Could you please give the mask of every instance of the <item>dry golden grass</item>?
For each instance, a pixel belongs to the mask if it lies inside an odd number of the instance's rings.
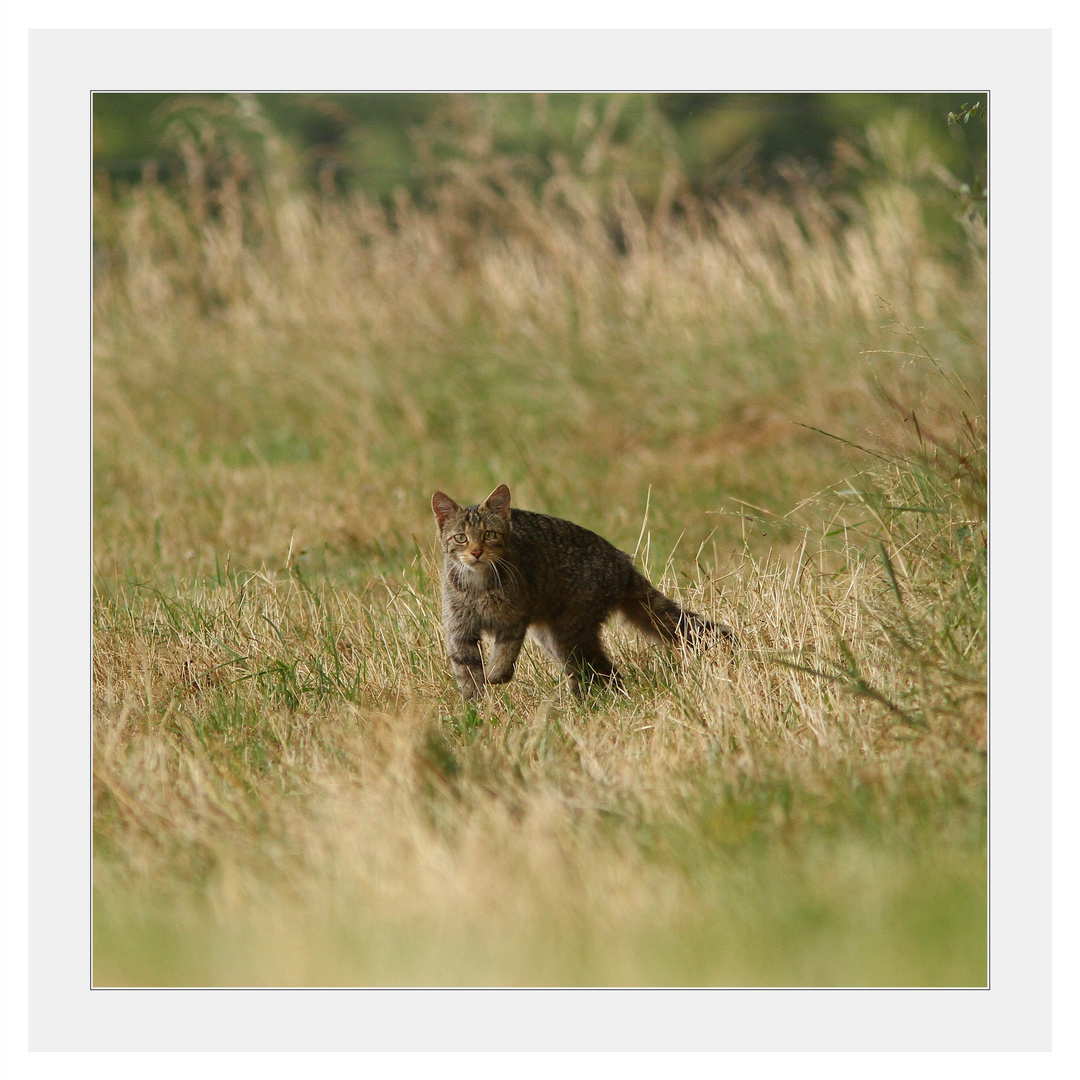
[[[470,160],[421,207],[320,199],[301,193],[278,162],[257,187],[241,168],[174,194],[148,183],[125,194],[98,193],[95,292],[95,982],[104,984],[728,984],[981,984],[985,979],[985,435],[981,419],[985,290],[977,222],[940,236],[911,185],[893,178],[842,204],[805,185],[705,206],[678,192],[645,214],[624,183],[559,174],[538,193],[504,160]],[[738,629],[738,657],[669,654],[614,626],[610,635],[630,692],[578,703],[529,645],[514,681],[472,712],[459,705],[440,639],[430,491],[476,500],[504,480],[520,505],[574,519],[632,551],[665,589]],[[809,428],[872,446],[875,458]]]

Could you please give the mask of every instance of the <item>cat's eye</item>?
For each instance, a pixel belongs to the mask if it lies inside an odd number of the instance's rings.
[[[459,544],[463,544],[467,542],[467,538],[466,534],[456,534],[452,537],[454,541]]]
[[[484,541],[493,541],[499,539],[499,533],[492,530],[487,530],[484,535]]]

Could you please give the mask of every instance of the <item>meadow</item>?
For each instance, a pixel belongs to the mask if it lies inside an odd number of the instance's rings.
[[[542,182],[477,134],[425,199],[389,203],[307,190],[265,130],[256,162],[248,144],[212,135],[186,143],[186,180],[95,190],[93,731],[95,986],[978,986],[986,984],[986,230],[899,127],[871,132],[853,153],[866,177],[855,196],[792,173],[785,185],[695,199],[669,160],[656,199],[646,204],[603,143]],[[442,642],[431,492],[477,502],[506,481],[517,505],[577,521],[630,552],[659,587],[738,633],[737,653],[667,651],[614,623],[607,636],[628,688],[579,701],[530,642],[513,681],[470,710],[460,704]]]

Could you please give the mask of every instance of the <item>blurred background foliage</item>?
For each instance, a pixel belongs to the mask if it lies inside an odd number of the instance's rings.
[[[512,478],[568,515],[600,504],[635,505],[651,483],[682,491],[705,511],[730,494],[779,514],[857,467],[858,452],[842,440],[823,441],[816,428],[853,436],[882,427],[872,388],[911,376],[909,327],[919,327],[918,349],[960,369],[977,399],[985,384],[986,95],[960,94],[95,94],[95,433],[99,467],[130,455],[134,420],[149,445],[234,466],[339,462],[351,475],[358,447],[371,449],[368,481],[395,490],[424,490],[472,438],[492,451],[456,478],[464,491]],[[594,492],[558,490],[555,478],[585,474],[557,467],[568,444],[592,460]],[[624,473],[626,497],[614,500],[604,470]],[[640,474],[627,473],[627,454],[640,455]],[[964,429],[953,414],[942,429]]]
[[[255,164],[267,152],[289,155],[297,177],[325,192],[360,193],[388,204],[402,190],[415,202],[431,194],[463,159],[511,158],[540,185],[562,170],[602,181],[616,168],[643,209],[672,198],[673,177],[697,199],[716,197],[726,189],[775,187],[790,182],[793,172],[826,188],[852,188],[865,180],[868,163],[864,147],[868,130],[904,127],[912,163],[931,161],[985,213],[986,137],[985,94],[973,93],[841,93],[473,94],[367,93],[169,94],[95,93],[93,106],[95,175],[121,185],[152,177],[166,183],[181,178],[197,152],[204,162],[216,142],[222,150],[240,137]],[[945,123],[949,115],[969,117],[964,111],[980,101],[979,123]],[[267,127],[257,131],[250,122],[256,113]],[[224,172],[230,165],[223,152],[216,167]]]

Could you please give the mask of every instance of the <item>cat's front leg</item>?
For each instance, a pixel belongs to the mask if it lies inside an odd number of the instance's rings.
[[[484,683],[484,666],[478,638],[473,640],[451,637],[448,641],[448,653],[460,694],[465,701],[470,701],[482,696]]]
[[[515,665],[524,641],[528,624],[524,624],[501,628],[496,632],[491,658],[486,671],[486,682],[493,684],[509,683],[514,675]]]
[[[467,701],[473,700],[483,695],[484,677],[484,664],[480,646],[480,628],[474,616],[453,602],[453,598],[444,596],[444,622],[447,650],[458,687],[463,699]]]

